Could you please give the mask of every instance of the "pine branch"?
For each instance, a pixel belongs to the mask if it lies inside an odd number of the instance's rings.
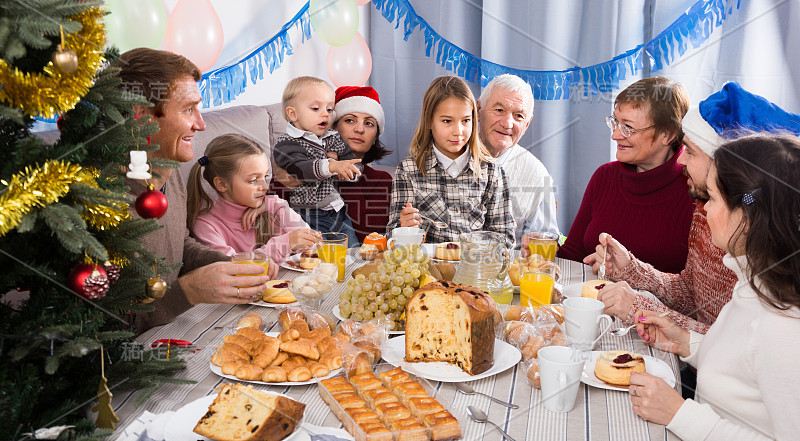
[[[76,254],[80,254],[85,251],[90,256],[100,261],[108,260],[108,254],[102,244],[86,230],[86,226],[85,222],[77,211],[72,207],[60,203],[56,203],[47,206],[41,209],[40,214],[52,231],[54,232],[64,248]]]

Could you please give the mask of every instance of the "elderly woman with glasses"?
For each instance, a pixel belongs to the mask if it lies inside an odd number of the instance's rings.
[[[608,233],[627,247],[631,254],[664,272],[677,273],[684,269],[688,250],[687,245],[692,215],[695,205],[688,192],[683,167],[676,161],[683,151],[681,121],[689,107],[688,95],[683,86],[665,78],[658,77],[639,80],[621,92],[615,100],[613,115],[605,119],[611,131],[611,137],[617,144],[616,161],[607,163],[598,168],[589,182],[565,243],[558,252],[559,257],[579,261],[594,252],[601,233]]]

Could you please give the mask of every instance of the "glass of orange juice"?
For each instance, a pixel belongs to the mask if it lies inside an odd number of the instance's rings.
[[[322,233],[322,244],[317,249],[317,253],[322,261],[336,265],[338,270],[338,274],[337,281],[344,281],[348,237],[345,233],[333,232],[327,233]]]
[[[547,232],[530,232],[526,234],[528,245],[528,249],[531,255],[534,254],[538,254],[549,260],[554,261],[558,247],[558,234]]]
[[[264,252],[258,251],[250,251],[248,252],[243,252],[237,253],[231,256],[231,262],[238,264],[253,264],[262,266],[265,271],[259,274],[267,274],[269,268],[270,260]],[[258,275],[256,274],[249,274],[252,275]]]
[[[555,266],[548,268],[521,268],[522,272],[520,279],[520,298],[522,306],[538,306],[551,303],[552,299],[552,294],[555,278]]]

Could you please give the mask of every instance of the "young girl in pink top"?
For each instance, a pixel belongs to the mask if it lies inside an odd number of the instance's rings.
[[[208,144],[205,153],[191,169],[188,182],[187,225],[198,240],[207,245],[228,255],[254,250],[263,251],[273,262],[281,263],[294,251],[308,249],[318,240],[320,234],[310,228],[285,200],[266,194],[271,176],[269,158],[258,144],[245,136],[234,134],[226,134],[216,138]],[[201,184],[203,179],[216,191],[218,197],[213,201]],[[275,277],[278,265],[270,265],[270,275]]]

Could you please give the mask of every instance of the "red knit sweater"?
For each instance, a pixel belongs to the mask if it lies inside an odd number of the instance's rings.
[[[347,206],[348,214],[351,219],[359,241],[363,243],[365,236],[372,232],[384,233],[389,219],[389,207],[392,184],[392,177],[388,172],[376,170],[364,164],[363,176],[356,182],[339,181],[339,191]]]
[[[633,288],[646,290],[655,295],[657,300],[643,293],[637,293],[634,303],[627,317],[621,317],[625,323],[632,323],[636,310],[643,309],[659,312],[673,310],[669,317],[685,329],[705,334],[721,312],[724,305],[730,301],[737,276],[722,263],[725,252],[713,245],[703,202],[697,201],[688,242],[689,252],[685,269],[678,274],[665,273],[655,270],[652,266],[637,259],[631,254],[631,264],[607,275],[613,280],[626,280]]]
[[[685,177],[682,172],[682,166],[676,163],[677,157],[682,153],[682,149],[665,163],[651,170],[637,173],[634,166],[616,161],[605,164],[598,168],[588,183],[578,212],[572,225],[566,242],[558,251],[558,257],[579,261],[594,252],[601,232],[607,232],[623,244],[640,259],[651,264],[658,270],[673,273],[680,272],[685,266],[688,252],[687,243],[694,205],[693,199],[689,196]]]

